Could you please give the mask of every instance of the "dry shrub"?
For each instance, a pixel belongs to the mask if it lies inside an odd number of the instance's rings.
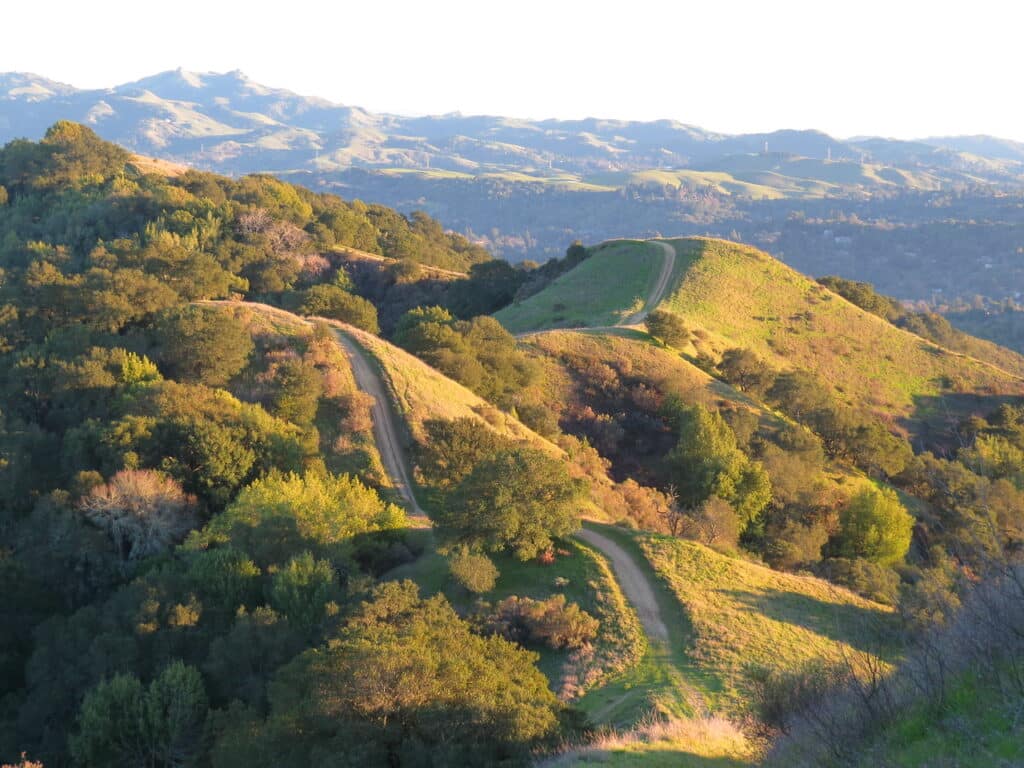
[[[43,763],[31,760],[27,758],[26,753],[22,752],[20,761],[15,764],[3,764],[2,768],[44,768]]]
[[[185,493],[177,482],[163,474],[152,470],[121,470],[105,483],[92,488],[79,502],[79,507],[93,524],[107,531],[123,560],[137,560],[166,550],[181,540],[198,522],[196,498]]]
[[[679,535],[699,542],[720,551],[731,551],[737,548],[739,533],[739,523],[736,513],[728,503],[715,496],[711,496],[695,510],[682,516]]]
[[[637,745],[665,743],[676,745],[689,754],[714,760],[727,756],[742,759],[752,757],[753,747],[739,725],[719,715],[668,718],[652,713],[641,720],[633,729],[623,732],[612,730],[601,731],[584,746],[571,747],[560,755],[541,764],[545,768],[566,768],[582,760],[588,764],[609,761],[611,753],[627,751],[636,754],[637,762],[642,761],[643,749]]]
[[[511,596],[497,603],[490,621],[492,629],[508,639],[519,642],[541,642],[555,649],[567,648],[576,649],[588,646],[596,636],[600,623],[574,603],[567,603],[564,595],[558,594],[544,600],[536,600],[526,597]]]
[[[372,410],[375,400],[371,395],[357,390],[346,398],[346,415],[342,426],[343,431],[355,433],[368,432],[373,428]]]
[[[927,706],[938,718],[951,690],[968,674],[994,683],[1006,702],[1019,702],[1024,696],[1024,566],[1005,564],[990,581],[978,584],[965,596],[961,610],[945,625],[934,628],[917,639],[902,665],[890,675],[879,660],[866,653],[849,653],[827,669],[824,687],[816,678],[822,670],[793,677],[768,700],[776,702],[770,719],[783,735],[771,749],[768,765],[790,766],[853,765],[863,757],[863,741],[899,719],[900,714],[914,707]],[[818,689],[807,694],[807,685]]]

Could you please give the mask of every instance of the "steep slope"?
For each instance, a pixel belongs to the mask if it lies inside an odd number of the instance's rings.
[[[670,241],[677,253],[673,281],[659,307],[680,314],[698,337],[693,352],[716,360],[727,348],[751,348],[777,370],[808,370],[818,375],[842,400],[890,419],[903,419],[912,427],[926,420],[941,421],[975,409],[992,408],[1003,396],[1024,394],[1024,358],[1006,350],[994,350],[991,359],[1006,368],[945,349],[862,310],[766,254],[748,246],[715,239],[691,238]],[[652,254],[616,243],[594,250],[594,255],[539,293],[498,313],[498,319],[517,332],[575,325],[611,325],[610,321],[629,312],[637,303],[628,306],[626,297],[650,279]],[[590,310],[596,295],[599,312]]]
[[[710,700],[726,711],[744,708],[749,700],[751,666],[794,669],[814,660],[837,660],[854,652],[883,653],[889,660],[897,648],[891,647],[895,617],[892,610],[817,578],[779,572],[738,558],[724,556],[695,542],[650,533],[622,539],[640,550],[649,566],[683,608],[692,626],[692,660],[705,676]]]
[[[715,357],[729,347],[751,348],[778,369],[810,370],[822,378],[841,399],[889,418],[898,417],[915,421],[963,412],[1004,395],[1024,394],[1024,383],[1017,371],[1009,372],[988,363],[950,351],[895,326],[855,306],[759,250],[721,240],[687,239],[673,242],[683,261],[688,263],[684,277],[661,306],[679,314],[709,335],[704,352]]]

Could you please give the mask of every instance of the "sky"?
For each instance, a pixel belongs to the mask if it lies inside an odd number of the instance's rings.
[[[669,119],[730,133],[816,127],[838,137],[878,135],[900,138],[985,133],[1024,141],[1024,109],[1017,80],[1021,67],[1019,36],[1024,13],[1012,0],[959,2],[902,0],[845,2],[780,0],[630,1],[525,0],[497,3],[485,0],[268,2],[257,0],[176,0],[171,4],[142,0],[51,0],[45,3],[4,3],[0,71],[28,71],[83,88],[107,87],[178,67],[198,72],[241,70],[257,82],[376,111],[416,115],[455,112],[541,119],[595,117],[638,120]]]

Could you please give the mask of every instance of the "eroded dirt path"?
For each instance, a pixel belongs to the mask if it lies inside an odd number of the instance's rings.
[[[342,330],[334,328],[333,333],[349,359],[354,377],[360,390],[372,397],[374,402],[371,410],[374,435],[383,465],[397,491],[406,503],[412,515],[426,519],[426,514],[415,498],[402,444],[401,435],[391,408],[385,386],[368,360],[362,347]]]
[[[575,534],[578,538],[597,549],[606,556],[625,596],[636,612],[646,633],[650,639],[668,642],[670,637],[667,628],[662,619],[655,594],[649,581],[630,555],[620,545],[598,532],[584,528]]]
[[[662,249],[665,258],[657,281],[647,300],[643,309],[619,322],[618,326],[629,326],[638,324],[643,321],[646,317],[663,299],[674,270],[676,252],[673,246],[663,241],[648,241]]]

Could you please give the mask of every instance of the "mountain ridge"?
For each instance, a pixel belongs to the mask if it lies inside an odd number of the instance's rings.
[[[543,177],[556,166],[577,173],[603,168],[625,170],[707,164],[727,155],[778,152],[835,161],[918,163],[927,154],[951,164],[950,156],[969,163],[969,155],[987,158],[992,172],[1024,166],[1024,143],[992,136],[961,136],[907,141],[878,138],[841,139],[815,129],[726,134],[673,119],[642,121],[599,118],[534,120],[507,116],[448,114],[411,116],[369,110],[258,83],[239,70],[227,72],[196,72],[177,68],[106,88],[82,89],[29,72],[0,72],[0,143],[19,137],[38,138],[56,118],[87,122],[110,141],[206,169],[234,173],[276,169],[326,171],[355,167],[428,169],[454,166],[478,171],[515,168]]]

